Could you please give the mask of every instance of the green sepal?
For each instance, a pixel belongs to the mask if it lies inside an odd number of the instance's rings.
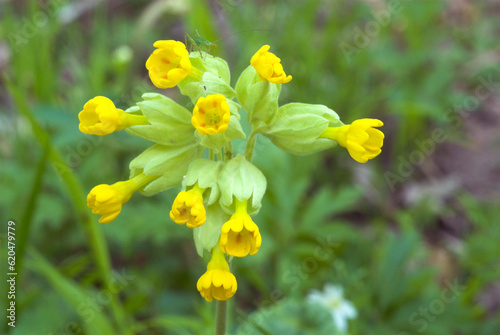
[[[266,190],[267,182],[263,173],[254,165],[245,159],[244,155],[238,155],[229,161],[222,169],[219,175],[219,187],[221,191],[220,203],[222,207],[227,214],[234,214],[234,202],[235,198],[240,201],[248,201],[247,206],[247,211],[251,216],[257,214],[261,206],[261,202]]]
[[[296,155],[307,155],[333,147],[338,144],[330,139],[318,138],[320,134],[329,127],[338,127],[343,125],[338,116],[334,111],[323,105],[318,105],[299,103],[290,103],[279,108],[275,118],[271,123],[261,129],[261,133],[272,141],[278,148]]]
[[[201,57],[199,52],[191,52],[189,58],[192,65],[196,68],[205,72],[210,72],[214,74],[224,81],[225,83],[230,84],[230,72],[229,67],[227,63],[224,59],[210,55],[203,51]]]
[[[180,146],[196,141],[194,134],[195,130],[191,122],[192,114],[186,109],[167,97],[157,93],[146,93],[141,96],[145,101],[138,102],[136,106],[127,109],[127,112],[144,115],[149,121],[151,125],[141,125],[124,128],[129,134],[167,146]]]
[[[201,58],[199,52],[192,52],[189,57],[193,67],[203,72],[201,80],[196,80],[190,77],[185,78],[182,82],[178,84],[181,94],[188,96],[194,105],[200,97],[205,97],[212,94],[222,94],[228,99],[233,99],[236,95],[236,93],[230,85],[230,72],[227,64],[222,58],[214,57],[204,52],[202,52]]]
[[[217,243],[219,239],[221,232],[222,225],[230,219],[230,216],[223,211],[219,203],[215,203],[207,208],[206,209],[206,219],[205,223],[201,226],[193,229],[193,235],[196,249],[198,254],[203,257],[204,249],[210,253],[213,248]]]
[[[230,108],[231,116],[231,117],[235,116],[238,121],[242,119],[241,118],[239,111],[241,109],[241,105],[240,105],[233,100],[227,99],[227,102]]]
[[[189,164],[195,159],[200,158],[202,154],[202,147],[196,144],[188,145],[180,147],[165,146],[156,144],[146,150],[130,162],[130,179],[141,173],[148,175],[160,177],[143,188],[140,192],[146,196],[150,196],[173,187],[181,185],[184,176],[187,172]]]
[[[238,100],[247,113],[248,122],[251,124],[257,124],[261,122],[268,123],[273,119],[278,109],[278,100],[281,89],[281,84],[274,84],[260,78],[253,66],[249,66],[243,71],[238,80],[236,86],[236,95]]]
[[[182,82],[178,84],[181,94],[188,96],[191,100],[194,105],[197,101],[200,97],[205,97],[208,95],[217,94],[221,94],[230,99],[234,98],[236,94],[233,88],[228,84],[224,82],[221,78],[214,74],[210,72],[205,72],[202,77],[201,81],[197,81],[190,78],[185,78]]]
[[[189,166],[187,174],[183,182],[184,187],[189,188],[197,183],[199,187],[208,191],[207,205],[211,205],[219,199],[220,193],[218,182],[218,177],[224,162],[218,161],[219,162],[201,158],[193,161]]]

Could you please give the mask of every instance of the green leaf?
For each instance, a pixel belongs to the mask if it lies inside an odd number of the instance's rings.
[[[16,237],[16,265],[20,270],[22,267],[22,262],[24,257],[24,253],[29,237],[31,225],[37,201],[41,192],[44,173],[50,147],[48,140],[44,145],[43,153],[38,164],[30,195],[23,215],[19,223],[16,228],[17,232]]]
[[[339,189],[335,192],[325,186],[317,192],[308,204],[302,215],[302,225],[312,227],[322,222],[329,217],[346,212],[353,209],[360,200],[362,193],[360,189],[350,186]]]

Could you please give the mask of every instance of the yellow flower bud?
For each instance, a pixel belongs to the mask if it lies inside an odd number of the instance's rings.
[[[191,120],[193,125],[201,135],[211,135],[223,133],[228,127],[230,119],[230,109],[226,99],[221,93],[199,98],[193,110],[193,116]]]
[[[170,217],[176,224],[186,224],[187,227],[192,228],[198,227],[204,224],[206,220],[206,211],[203,203],[203,199],[202,195],[204,191],[195,184],[192,189],[191,189],[186,192],[180,192],[174,201],[170,213]]]
[[[381,153],[381,148],[383,145],[384,134],[379,130],[372,127],[383,127],[383,122],[376,119],[360,119],[353,122],[352,124],[339,127],[328,127],[320,136],[320,138],[328,138],[337,142],[348,150],[351,157],[358,162],[365,163],[370,159],[374,158]]]
[[[159,40],[154,43],[154,47],[157,48],[149,57],[146,63],[146,68],[148,69],[150,78],[154,85],[159,88],[170,88],[175,86],[188,76],[192,70],[192,65],[189,59],[189,54],[185,46],[182,42],[171,40]]]
[[[87,206],[92,209],[92,213],[97,214],[102,216],[99,220],[100,223],[110,223],[118,216],[124,203],[126,203],[131,197],[134,192],[143,187],[153,180],[157,178],[156,176],[148,176],[141,174],[127,181],[118,182],[112,185],[102,184],[95,187],[91,190],[87,197]]]
[[[274,54],[268,51],[271,47],[268,45],[264,45],[255,53],[250,62],[257,72],[263,79],[276,84],[282,84],[290,82],[292,80],[292,76],[286,76],[286,75],[281,64],[281,59]]]
[[[207,270],[199,279],[197,283],[197,288],[203,298],[210,302],[215,298],[216,300],[223,301],[230,299],[235,293],[237,289],[237,282],[235,276],[230,271],[229,266],[223,254],[220,250],[218,245],[216,245],[213,250],[211,261],[208,263]]]
[[[134,125],[145,125],[149,124],[147,118],[141,115],[137,115],[129,114],[120,109],[117,109],[111,100],[102,96],[97,96],[86,103],[83,109],[78,116],[80,121],[79,128],[82,133],[94,135],[106,135]]]
[[[253,255],[257,253],[261,245],[262,239],[258,228],[247,212],[247,202],[245,201],[241,202],[236,199],[236,210],[229,220],[223,225],[221,230],[220,247],[223,252],[235,257],[246,257],[248,254]]]

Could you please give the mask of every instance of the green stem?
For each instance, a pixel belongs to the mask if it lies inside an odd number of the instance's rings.
[[[259,126],[252,125],[252,128],[246,144],[245,150],[244,154],[246,159],[250,162],[252,161],[256,142],[257,138],[257,134],[266,126],[263,124],[257,125]]]
[[[232,141],[230,141],[227,143],[225,159],[226,162],[231,159],[232,159],[233,155],[233,148]]]
[[[217,301],[216,310],[216,320],[215,335],[224,335],[226,334],[227,314],[227,301]]]
[[[252,161],[254,149],[255,147],[257,136],[256,138],[257,133],[253,129],[251,133],[249,136],[245,149],[245,158],[250,162]]]

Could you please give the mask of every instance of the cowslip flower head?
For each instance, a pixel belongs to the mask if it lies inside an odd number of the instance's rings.
[[[211,135],[223,133],[228,127],[230,119],[230,109],[226,99],[221,93],[199,98],[193,110],[192,123],[199,133],[203,135]]]
[[[220,247],[223,252],[235,257],[244,257],[248,255],[255,255],[258,251],[261,245],[262,241],[258,226],[253,222],[250,216],[247,212],[247,201],[240,202],[237,199],[235,205],[236,210],[229,220],[223,225],[221,230]]]
[[[289,83],[292,79],[292,75],[287,76],[283,69],[283,67],[281,63],[281,59],[274,54],[268,51],[271,47],[268,45],[263,45],[253,56],[250,62],[260,76],[264,79],[272,83],[279,84]]]
[[[144,174],[139,174],[139,175],[127,181],[118,182],[112,185],[102,184],[94,187],[89,193],[87,197],[87,206],[92,209],[92,213],[102,215],[98,222],[102,223],[110,223],[120,214],[123,204],[130,200],[131,197],[134,192],[143,187],[153,180],[157,178],[156,176],[147,176]]]
[[[216,245],[213,250],[211,261],[208,263],[207,270],[199,279],[197,283],[197,288],[203,298],[210,302],[215,298],[216,300],[223,301],[230,299],[235,293],[237,289],[237,282],[235,276],[231,273],[227,262],[224,255],[220,250],[218,245]]]
[[[357,317],[357,311],[353,304],[343,297],[343,288],[340,286],[330,284],[326,284],[323,291],[313,290],[308,295],[308,300],[312,303],[321,305],[327,308],[331,314],[337,329],[343,333],[347,332],[348,328],[348,319],[352,319]]]
[[[340,145],[346,148],[353,159],[361,163],[365,163],[370,159],[374,158],[381,153],[381,148],[383,145],[384,134],[379,130],[373,128],[383,126],[383,122],[376,119],[360,119],[353,122],[352,124],[339,127],[328,127],[320,136],[320,138],[328,138],[335,141]]]
[[[115,107],[114,103],[108,98],[101,96],[97,96],[86,103],[83,109],[78,116],[80,121],[79,128],[82,133],[93,135],[106,135],[134,125],[143,125],[150,124],[146,117],[139,115],[134,115],[126,113],[122,110]]]
[[[189,53],[183,43],[175,40],[159,40],[154,43],[154,47],[157,48],[150,56],[146,62],[146,68],[148,69],[150,78],[155,86],[162,89],[174,87],[190,74],[193,69],[192,65],[189,59]]]
[[[204,189],[201,189],[196,183],[191,190],[185,191],[179,193],[173,203],[170,213],[170,218],[176,223],[180,225],[185,224],[190,228],[195,228],[204,224],[206,220],[206,211],[203,202],[203,196]]]

